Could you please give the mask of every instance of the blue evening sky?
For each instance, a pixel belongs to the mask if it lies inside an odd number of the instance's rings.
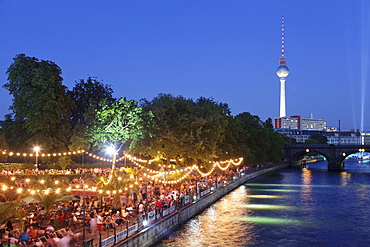
[[[287,115],[313,116],[318,119],[326,119],[329,126],[338,126],[339,119],[342,131],[355,128],[370,130],[370,102],[367,90],[370,50],[370,2],[365,0],[203,0],[130,0],[99,0],[65,0],[61,1],[39,0],[0,0],[0,80],[2,86],[7,80],[6,71],[15,56],[20,53],[55,62],[62,70],[63,84],[72,89],[76,80],[93,76],[112,86],[116,97],[138,100],[145,98],[149,100],[161,93],[169,93],[175,96],[181,95],[196,100],[199,96],[212,97],[217,101],[229,104],[233,115],[246,111],[263,119],[279,117],[279,78],[274,74],[279,64],[281,45],[281,15],[285,14],[285,53],[290,73],[286,82]],[[7,90],[1,88],[0,120],[7,113],[12,99]]]

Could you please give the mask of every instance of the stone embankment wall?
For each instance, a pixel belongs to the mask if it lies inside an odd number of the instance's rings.
[[[288,165],[282,165],[278,166],[265,169],[262,169],[251,174],[247,174],[239,179],[216,190],[200,200],[196,201],[189,205],[177,211],[158,222],[130,237],[124,241],[115,245],[121,247],[142,247],[151,246],[160,241],[166,236],[174,231],[190,219],[204,211],[208,207],[213,204],[218,200],[249,180],[267,173],[282,169],[288,167]]]

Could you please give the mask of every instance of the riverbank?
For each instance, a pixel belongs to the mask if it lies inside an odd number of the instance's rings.
[[[346,167],[343,172],[335,173],[328,171],[326,161],[310,164],[304,169],[297,167],[285,169],[261,176],[249,181],[219,200],[199,215],[187,222],[155,247],[196,247],[205,246],[209,247],[228,246],[236,247],[277,246],[303,246],[307,247],[328,246],[344,247],[351,246],[368,246],[368,240],[370,212],[367,207],[370,203],[370,188],[368,184],[370,172],[369,163],[346,160]]]
[[[182,225],[183,224],[190,219],[203,212],[208,207],[224,196],[248,181],[259,176],[288,167],[288,165],[280,165],[263,169],[263,168],[256,170],[255,172],[242,174],[232,182],[222,185],[215,189],[209,189],[209,191],[203,191],[196,200],[177,210],[169,208],[168,214],[159,220],[152,223],[140,231],[135,233],[128,237],[129,233],[135,232],[138,229],[134,226],[119,232],[117,232],[112,236],[100,242],[102,247],[108,246],[131,247],[142,247],[153,246]],[[148,218],[151,214],[151,211],[148,215]],[[127,237],[127,239],[123,238]]]

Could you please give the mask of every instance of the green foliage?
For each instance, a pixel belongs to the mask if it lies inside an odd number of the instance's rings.
[[[135,179],[136,181],[137,179],[137,175],[139,175],[141,171],[141,169],[137,167],[132,167],[134,168],[126,168],[124,169],[125,173],[127,173],[130,177],[131,178]]]
[[[57,164],[59,169],[64,170],[65,170],[69,167],[74,164],[74,163],[71,158],[70,156],[63,156],[59,158]]]
[[[246,143],[246,137],[240,121],[237,121],[233,116],[228,116],[227,119],[228,123],[226,128],[224,140],[218,145],[220,150],[218,155],[220,160],[225,160],[236,157],[244,157],[245,160],[251,160],[251,153]]]
[[[307,144],[327,144],[328,140],[327,137],[320,134],[313,134],[304,142]]]
[[[150,101],[142,100],[141,105],[144,111],[153,113],[154,117],[154,123],[145,125],[144,137],[135,148],[136,151],[145,156],[149,156],[166,159],[168,164],[170,159],[174,159],[179,160],[181,157],[187,159],[190,163],[194,161],[202,162],[215,159],[219,153],[218,144],[224,139],[227,122],[227,114],[229,111],[226,104],[219,104],[212,99],[200,98],[194,103],[191,99],[187,99],[181,96],[175,97],[169,94],[161,94]]]
[[[96,146],[104,147],[104,145],[113,144],[116,148],[117,144],[119,147],[117,150],[118,152],[124,143],[130,141],[134,143],[142,134],[142,124],[143,116],[142,109],[137,106],[135,100],[128,101],[124,98],[120,98],[119,100],[112,103],[106,101],[102,102],[102,105],[100,109],[96,109],[96,118],[91,126],[89,126],[88,132],[88,136],[94,140]]]
[[[187,153],[189,157],[202,162],[206,162],[210,160],[213,160],[218,158],[220,152],[219,145],[225,138],[226,134],[226,129],[229,122],[227,116],[231,113],[227,105],[228,104],[219,103],[215,102],[212,98],[207,99],[201,96],[195,103],[194,107],[195,111],[196,123],[198,123],[195,129],[192,129],[191,132],[193,139],[188,148]]]
[[[27,144],[30,139],[31,139],[32,135],[26,130],[25,126],[24,121],[15,121],[13,120],[11,115],[9,114],[5,116],[5,121],[4,121],[2,130],[7,142],[10,146],[13,152],[14,151],[18,151],[27,150],[30,148]]]
[[[255,115],[251,115],[250,113],[245,112],[236,116],[235,120],[239,122],[241,134],[242,142],[245,146],[248,153],[243,157],[247,157],[246,162],[251,164],[272,162],[275,163],[280,164],[283,156],[282,146],[283,148],[284,141],[280,134],[274,132],[271,119],[266,120],[266,122],[262,122],[259,117]]]
[[[56,202],[65,201],[69,201],[73,199],[71,195],[63,193],[56,193],[54,189],[49,189],[47,192],[45,191],[35,193],[34,195],[28,196],[28,198],[32,198],[34,203],[35,202],[36,202],[43,206],[45,210],[47,215],[50,214]]]
[[[247,111],[236,116],[235,119],[240,122],[241,127],[245,138],[244,141],[250,153],[248,162],[254,164],[262,161],[263,163],[266,159],[266,153],[264,149],[267,144],[267,139],[263,130],[263,124],[259,117],[255,115],[251,115]]]
[[[8,144],[6,140],[2,130],[0,128],[0,150],[9,150]],[[7,157],[2,155],[0,155],[0,162],[5,162],[7,159]]]
[[[52,176],[48,174],[43,175],[39,175],[29,176],[31,180],[30,183],[30,187],[36,191],[38,191],[34,194],[27,197],[33,201],[33,202],[37,202],[44,207],[47,214],[49,214],[53,208],[56,201],[72,200],[71,194],[65,190],[62,190],[58,193],[55,188],[58,187],[65,188],[69,186],[69,181],[68,177],[63,175],[57,176]],[[54,179],[57,177],[59,179]],[[58,181],[58,183],[55,182]]]
[[[160,94],[151,101],[143,99],[139,108],[136,101],[124,98],[114,99],[111,87],[102,83],[95,77],[77,80],[75,86],[70,92],[62,83],[61,70],[55,63],[19,54],[7,70],[8,81],[4,86],[13,97],[12,114],[6,116],[0,135],[0,149],[7,149],[9,145],[13,151],[25,152],[36,145],[42,146],[43,152],[74,150],[82,149],[91,151],[113,144],[118,152],[125,144],[125,150],[147,157],[153,157],[168,160],[175,159],[178,166],[186,166],[195,163],[202,164],[206,167],[209,160],[220,160],[244,156],[246,163],[263,163],[270,162],[279,163],[283,154],[281,149],[285,139],[273,131],[272,119],[261,122],[259,117],[246,112],[233,117],[227,104],[215,102],[213,98],[200,97],[195,101],[179,96],[175,97],[169,94]],[[64,169],[75,166],[69,158],[57,159],[44,157],[42,161],[46,163],[55,163],[55,167]],[[322,137],[311,136],[308,143],[327,143]],[[5,156],[0,161],[7,161]]]
[[[298,143],[296,139],[291,137],[286,134],[283,134],[282,137],[284,141],[284,144],[289,145],[293,144],[297,144]]]
[[[267,159],[262,163],[271,162],[275,164],[279,164],[281,163],[284,156],[283,148],[284,146],[284,140],[279,133],[275,132],[272,126],[272,121],[269,117],[264,124],[264,129],[265,135],[267,139],[267,145],[265,149],[265,151],[267,155]]]
[[[15,57],[13,62],[8,69],[6,73],[8,76],[8,82],[2,86],[13,96],[13,103],[10,108],[13,112],[13,119],[7,119],[9,127],[4,130],[10,132],[7,134],[13,136],[9,140],[22,139],[23,135],[27,137],[26,143],[22,146],[25,149],[30,146],[42,144],[44,151],[59,150],[65,150],[69,141],[69,137],[70,127],[69,123],[70,113],[73,103],[67,95],[66,88],[62,83],[61,70],[56,64],[50,61],[40,60],[34,57],[28,57],[21,53]],[[15,143],[19,145],[22,143]]]
[[[2,225],[6,224],[9,219],[10,221],[13,217],[14,218],[18,220],[20,224],[20,229],[24,229],[24,220],[23,220],[26,215],[27,214],[23,211],[22,206],[19,200],[14,200],[16,201],[11,201],[3,203],[1,201],[0,206],[0,225]]]
[[[70,142],[68,148],[69,146],[69,150],[89,150],[93,141],[91,138],[89,138],[87,131],[87,124],[77,123],[74,127],[72,131]]]
[[[104,100],[109,103],[114,103],[113,90],[110,85],[106,85],[99,81],[94,77],[89,76],[86,81],[83,78],[76,82],[76,83],[72,90],[67,92],[69,96],[74,102],[74,107],[72,110],[71,122],[73,128],[77,123],[83,124],[87,124],[88,118],[87,116],[89,108],[95,109],[100,107],[102,105],[98,105]]]

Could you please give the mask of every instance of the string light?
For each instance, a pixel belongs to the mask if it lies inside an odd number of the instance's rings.
[[[143,159],[135,157],[136,156],[126,155],[127,158],[136,166],[146,171],[143,175],[155,181],[163,183],[170,184],[177,183],[183,181],[190,173],[190,171],[194,171],[198,172],[202,176],[208,176],[212,174],[218,166],[219,169],[224,171],[228,169],[231,165],[238,166],[243,162],[243,158],[239,158],[234,160],[232,159],[225,161],[213,162],[211,169],[207,172],[202,172],[196,164],[187,168],[188,171],[180,178],[175,180],[168,180],[155,178],[154,176],[148,174],[169,174],[178,173],[178,170],[165,172],[148,168],[148,164],[161,160],[159,159]],[[42,157],[49,156],[60,156],[73,155],[85,153],[90,157],[99,160],[107,162],[113,162],[110,174],[106,182],[102,176],[100,179],[104,185],[109,184],[113,178],[113,176],[115,169],[115,163],[124,159],[124,157],[109,159],[87,152],[83,150],[78,150],[76,151],[72,151],[60,153],[44,154],[43,152],[41,155]],[[33,157],[34,153],[16,153],[16,156]],[[10,156],[14,155],[14,152],[3,150],[1,154]],[[167,168],[174,168],[177,166],[170,164]],[[166,168],[166,165],[158,164],[159,168],[160,167]],[[176,159],[171,159],[170,162],[176,162]],[[70,187],[65,190],[67,191],[71,191]],[[12,177],[11,180],[14,181],[16,177]],[[44,179],[39,182],[44,184]],[[3,186],[3,190],[8,188]],[[58,184],[58,181],[55,181],[55,184]],[[143,165],[139,163],[146,163]],[[30,180],[26,180],[27,183]],[[119,180],[123,178],[118,178]],[[127,190],[127,188],[124,189]]]
[[[39,156],[44,157],[49,156],[47,157],[54,156],[63,156],[81,154],[85,152],[84,150],[78,150],[76,151],[72,151],[60,153],[39,153]],[[24,153],[16,152],[16,153],[11,151],[3,150],[2,151],[2,155],[13,156],[13,155],[27,157],[33,157],[36,155],[33,153]]]

